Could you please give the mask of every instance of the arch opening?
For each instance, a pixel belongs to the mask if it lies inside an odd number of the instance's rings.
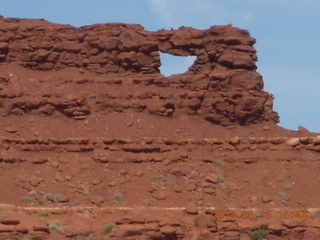
[[[171,54],[160,52],[160,57],[161,65],[159,69],[160,69],[161,74],[162,74],[167,77],[176,74],[180,74],[188,71],[188,68],[193,64],[196,59],[196,56],[176,56]]]

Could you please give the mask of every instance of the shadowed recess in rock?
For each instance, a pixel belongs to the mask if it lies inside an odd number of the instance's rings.
[[[160,62],[161,60],[160,72],[165,76],[170,76],[174,74],[178,74],[187,72],[189,67],[193,64],[196,59],[196,56],[177,56],[165,53],[160,52]]]

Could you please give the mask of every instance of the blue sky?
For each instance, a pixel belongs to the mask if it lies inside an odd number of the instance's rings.
[[[258,71],[264,76],[265,90],[275,95],[274,108],[280,115],[280,126],[295,130],[300,124],[311,131],[320,132],[320,40],[320,0],[314,0],[214,0],[76,0],[0,0],[0,15],[7,17],[32,18],[43,18],[52,22],[70,24],[76,26],[89,25],[95,23],[117,22],[138,23],[144,26],[146,30],[155,31],[161,29],[179,28],[181,26],[189,26],[202,29],[206,29],[213,25],[231,24],[235,26],[249,30],[252,36],[258,40],[255,46],[258,52]],[[183,72],[192,64],[192,59],[185,58],[177,60],[176,64],[169,62],[171,69],[161,69],[165,75],[174,68],[176,73]],[[163,61],[171,61],[164,58]]]

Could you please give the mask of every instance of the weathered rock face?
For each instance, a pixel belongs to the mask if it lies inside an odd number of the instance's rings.
[[[320,136],[302,128],[297,132],[285,130],[277,126],[278,116],[272,109],[272,96],[263,91],[262,76],[256,72],[254,42],[247,32],[230,26],[216,26],[204,31],[188,28],[167,31],[147,32],[140,25],[108,24],[77,28],[36,20],[0,19],[0,182],[5,183],[0,186],[0,239],[88,239],[154,239],[163,240],[247,239],[253,234],[270,233],[270,239],[318,239],[320,234],[319,207]],[[182,56],[193,55],[198,58],[186,73],[164,77],[160,72],[159,51]]]
[[[231,26],[215,26],[203,31],[191,28],[183,27],[177,30],[160,30],[156,32],[149,32],[139,25],[131,25],[118,23],[97,25],[78,28],[67,25],[61,25],[53,24],[43,21],[12,19],[0,19],[0,64],[18,63],[25,68],[44,71],[57,71],[67,68],[77,68],[81,72],[86,71],[99,74],[114,85],[125,90],[130,86],[136,86],[144,89],[139,96],[134,96],[128,91],[122,98],[126,99],[125,107],[118,101],[118,109],[128,109],[141,111],[166,117],[177,117],[185,114],[190,115],[198,115],[210,122],[223,125],[238,124],[245,125],[267,121],[278,122],[278,116],[272,109],[273,96],[263,91],[263,78],[256,70],[255,62],[257,58],[253,45],[255,41],[246,30],[242,30]],[[50,112],[58,111],[69,117],[80,119],[95,112],[88,110],[106,108],[102,101],[91,101],[86,98],[67,99],[64,97],[38,101],[24,106],[22,98],[29,97],[27,92],[21,92],[19,98],[20,105],[12,107],[13,102],[9,103],[11,109],[20,108],[23,113],[45,107]],[[196,56],[196,60],[186,73],[164,77],[159,70],[161,63],[158,51],[180,56]],[[157,87],[158,93],[154,89],[152,94],[145,92],[146,87]],[[171,94],[161,95],[161,88],[171,89]],[[5,79],[1,81],[10,84],[10,80]],[[116,77],[118,81],[112,80]]]

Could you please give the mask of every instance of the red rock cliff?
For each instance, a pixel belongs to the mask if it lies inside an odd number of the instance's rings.
[[[142,26],[116,23],[96,25],[78,28],[67,25],[61,25],[53,24],[43,21],[12,19],[0,19],[0,64],[17,63],[26,68],[41,71],[57,71],[67,68],[78,68],[80,72],[86,71],[101,74],[105,79],[118,78],[113,83],[125,89],[128,85],[147,86],[170,89],[173,93],[162,96],[156,93],[150,94],[142,93],[138,96],[126,96],[127,101],[125,106],[119,101],[120,109],[138,109],[145,112],[166,117],[177,117],[183,114],[191,115],[198,115],[210,122],[223,125],[238,124],[245,125],[267,121],[278,122],[278,116],[272,109],[273,96],[263,91],[263,78],[256,70],[255,62],[257,59],[256,50],[252,47],[256,40],[250,36],[248,31],[235,28],[230,25],[224,26],[214,26],[206,30],[199,30],[186,27],[182,27],[177,30],[160,30],[156,32],[145,31]],[[55,110],[62,112],[67,116],[82,119],[93,112],[88,109],[100,109],[96,102],[92,102],[85,98],[68,99],[70,104],[52,100],[27,106],[20,106],[24,113],[44,106],[49,104]],[[159,51],[180,56],[196,56],[196,60],[186,73],[165,77],[158,71],[162,61],[159,56]],[[29,95],[25,92],[20,97],[21,99]],[[80,111],[75,111],[75,106]]]
[[[247,239],[269,233],[268,239],[319,239],[320,233],[319,209],[320,195],[320,135],[306,131],[289,131],[277,126],[278,116],[272,109],[272,96],[265,92],[261,75],[256,72],[254,42],[247,31],[228,26],[216,26],[204,31],[184,27],[176,30],[145,31],[140,25],[106,24],[77,28],[36,20],[0,19],[0,183],[0,239],[133,239],[168,240]],[[187,72],[166,77],[160,73],[159,51],[181,56],[194,55],[198,58]]]

